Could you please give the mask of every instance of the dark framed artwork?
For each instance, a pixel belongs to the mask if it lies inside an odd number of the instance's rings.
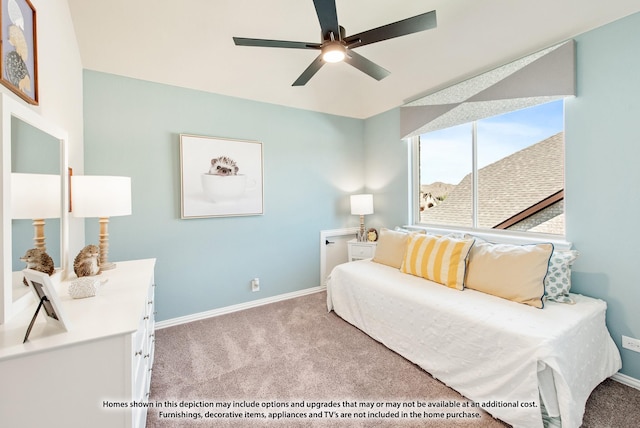
[[[214,217],[263,215],[263,173],[262,142],[230,139],[180,134],[181,192],[181,219]]]
[[[0,14],[2,29],[2,39],[0,45],[0,82],[27,102],[34,105],[38,105],[37,51],[36,20],[36,13],[35,9],[29,0],[0,0],[1,4]]]

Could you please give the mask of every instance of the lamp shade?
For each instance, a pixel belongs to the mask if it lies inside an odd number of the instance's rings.
[[[108,217],[129,215],[132,213],[131,202],[131,181],[130,177],[107,176],[72,176],[71,180],[72,198],[72,212],[75,217]]]
[[[36,219],[59,218],[61,213],[61,179],[60,175],[40,174],[11,173],[11,210],[13,219]]]
[[[350,199],[351,209],[351,215],[366,215],[374,213],[373,206],[373,198],[372,194],[361,194],[359,195],[351,195]]]

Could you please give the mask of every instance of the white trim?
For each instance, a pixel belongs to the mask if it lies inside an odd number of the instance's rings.
[[[638,390],[640,390],[640,380],[618,372],[612,376],[611,375],[611,379],[625,385],[629,386]]]
[[[472,172],[471,176],[472,184],[472,225],[474,229],[478,229],[479,209],[479,178],[477,132],[477,120],[474,120],[471,124],[472,159]]]
[[[355,237],[359,230],[359,227],[351,227],[349,228],[336,229],[328,230],[322,230],[320,233],[320,282],[321,286],[325,287],[326,278],[327,274],[326,261],[326,242],[329,238],[336,237],[341,237],[353,235]]]
[[[419,142],[419,136],[414,136],[409,138],[409,171],[410,171],[408,179],[409,179],[408,188],[409,193],[408,198],[410,215],[408,221],[409,224],[416,224],[420,223],[420,191]]]
[[[445,235],[451,233],[466,233],[486,240],[491,242],[500,243],[521,245],[525,244],[552,243],[555,249],[563,251],[571,249],[572,243],[557,235],[543,234],[534,234],[522,232],[508,231],[489,229],[486,230],[460,227],[458,228],[453,228],[435,226],[419,225],[406,225],[403,227],[410,230],[425,231],[429,233]]]
[[[155,329],[157,330],[217,316],[231,313],[264,305],[294,298],[325,291],[326,287],[319,286],[297,291],[243,303],[189,315],[162,321],[155,323]]]

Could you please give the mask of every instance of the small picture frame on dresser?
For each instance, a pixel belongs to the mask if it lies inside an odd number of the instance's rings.
[[[28,284],[34,294],[38,303],[36,311],[27,330],[24,340],[26,342],[40,310],[44,310],[45,317],[48,324],[51,324],[65,331],[69,331],[69,323],[65,319],[65,315],[50,277],[45,273],[30,269],[26,269],[22,271]]]

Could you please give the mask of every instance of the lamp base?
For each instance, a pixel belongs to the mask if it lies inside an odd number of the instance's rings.
[[[40,249],[46,252],[45,235],[44,236],[45,219],[34,219],[32,224],[34,227],[34,248]]]
[[[364,219],[364,215],[360,215],[360,228],[356,236],[358,242],[366,242],[367,240],[367,235],[365,231]]]
[[[100,254],[99,258],[101,271],[110,270],[116,267],[115,263],[109,262],[108,259],[109,246],[108,235],[109,237],[108,230],[109,217],[100,217],[99,220],[100,229],[99,236],[99,250]]]

